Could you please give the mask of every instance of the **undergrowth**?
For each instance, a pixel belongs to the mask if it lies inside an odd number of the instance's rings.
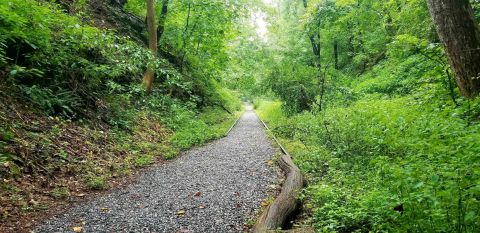
[[[13,0],[0,2],[0,203],[1,222],[5,222],[32,212],[40,212],[53,203],[60,201],[66,202],[85,195],[90,190],[110,189],[112,179],[130,175],[135,169],[147,166],[155,162],[173,158],[183,150],[222,136],[238,116],[240,104],[235,94],[223,88],[219,81],[189,65],[182,71],[161,56],[155,60],[156,77],[153,93],[145,93],[141,85],[141,79],[151,55],[144,46],[128,37],[120,36],[115,30],[95,28],[90,22],[87,1],[61,1],[62,5],[49,1]],[[71,4],[69,15],[64,8],[64,4]]]
[[[321,113],[315,114],[307,112],[289,117],[282,112],[282,102],[256,101],[257,110],[294,157],[295,162],[305,174],[310,185],[302,192],[305,204],[313,213],[313,225],[321,232],[474,232],[479,229],[480,193],[480,146],[478,146],[480,125],[465,116],[465,109],[444,105],[439,106],[410,97],[384,98],[368,96],[347,107],[333,107]],[[478,101],[464,104],[471,108],[478,109]]]

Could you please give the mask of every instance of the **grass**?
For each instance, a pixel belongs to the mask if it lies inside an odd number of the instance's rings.
[[[59,186],[61,187],[57,187],[52,190],[51,193],[52,196],[58,199],[65,199],[70,196],[70,192],[69,188],[64,186]]]

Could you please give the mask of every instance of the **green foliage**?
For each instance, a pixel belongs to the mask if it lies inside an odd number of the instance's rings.
[[[461,110],[421,103],[417,100],[409,98],[379,99],[367,98],[349,107],[333,108],[323,114],[314,115],[307,113],[288,118],[282,114],[279,102],[260,104],[259,109],[261,117],[269,122],[275,133],[285,140],[287,148],[295,157],[295,161],[306,174],[311,183],[303,194],[308,204],[314,211],[314,223],[317,228],[324,231],[350,232],[357,231],[414,231],[431,232],[448,231],[474,232],[478,229],[479,215],[478,191],[480,174],[478,165],[480,148],[475,142],[480,139],[479,124],[472,124],[462,116]],[[402,212],[394,211],[397,206],[402,206]]]
[[[348,105],[364,94],[379,93],[387,95],[403,95],[427,88],[454,98],[458,95],[447,72],[447,62],[432,25],[425,1],[418,0],[410,1],[397,0],[381,1],[357,1],[307,0],[307,8],[303,6],[303,1],[282,0],[277,2],[277,8],[263,10],[270,13],[271,20],[268,41],[253,40],[254,45],[249,45],[251,29],[243,29],[246,38],[235,48],[239,50],[235,52],[244,69],[236,73],[250,72],[235,84],[244,86],[251,92],[259,91],[282,100],[284,111],[289,114],[299,113],[306,110],[318,111],[334,105]],[[319,55],[314,54],[315,46],[321,51]],[[232,75],[233,80],[238,79],[237,75]]]
[[[99,100],[108,95],[114,109],[127,115],[126,121],[134,119],[121,109],[122,101],[126,100],[134,106],[142,105],[138,99],[145,98],[140,85],[140,79],[146,67],[146,61],[150,60],[150,54],[146,49],[127,38],[118,36],[112,31],[98,29],[84,23],[88,8],[86,1],[75,1],[73,7],[76,17],[65,15],[57,4],[31,0],[23,1],[16,0],[0,3],[0,56],[3,65],[6,61],[9,72],[9,81],[18,86],[30,100],[51,115],[62,115],[75,118],[86,114],[85,109],[98,107]],[[197,49],[197,56],[187,57],[186,65],[192,68],[187,72],[180,72],[165,59],[159,58],[156,63],[156,90],[158,94],[171,95],[176,98],[193,103],[197,107],[220,105],[232,111],[237,108],[235,101],[213,77],[218,73],[218,66],[212,61],[221,61],[229,21],[233,16],[233,12],[221,10],[228,6],[220,2],[205,4],[192,3],[196,10],[194,20],[195,27],[185,29],[191,33],[206,39],[201,42],[209,46],[207,50]],[[178,24],[179,28],[186,21],[185,15],[186,5],[179,7],[173,7],[171,19],[166,24]],[[219,15],[218,22],[205,24],[202,17],[208,17],[214,14]],[[144,2],[128,1],[127,10],[134,6],[140,9],[146,7]],[[127,122],[118,119],[106,119],[114,125],[126,127]],[[171,29],[165,36],[172,39],[177,38],[175,29]],[[189,41],[191,49],[194,45],[199,46],[200,41]],[[215,31],[215,36],[204,37],[209,31]],[[187,50],[187,44],[182,44],[183,48]],[[208,57],[200,57],[208,53]],[[118,115],[115,111],[112,115]]]
[[[171,139],[172,145],[177,148],[183,150],[203,143],[219,137],[223,136],[236,119],[237,115],[230,115],[221,109],[212,107],[203,110],[203,111],[199,116],[187,108],[179,107],[172,110],[173,117],[168,119],[174,119],[166,124],[175,129],[175,133]]]
[[[127,1],[125,6],[125,10],[139,16],[146,17],[146,2],[142,0],[131,0]]]
[[[107,177],[104,175],[99,175],[89,174],[85,179],[86,183],[85,181],[87,187],[92,190],[101,190],[106,188],[108,184],[107,183]]]
[[[321,0],[303,1],[282,0],[272,9],[265,10],[271,18],[268,42],[264,41],[257,50],[245,46],[241,48],[255,54],[250,61],[262,64],[249,64],[249,54],[239,57],[246,68],[262,68],[245,77],[249,90],[263,90],[256,97],[280,100],[271,102],[258,99],[253,102],[261,118],[266,121],[294,157],[296,163],[305,174],[309,185],[301,194],[305,205],[312,213],[312,223],[318,232],[475,232],[479,227],[479,146],[474,142],[480,140],[478,117],[479,100],[467,101],[460,97],[443,50],[435,33],[425,1],[390,0],[386,1]],[[313,53],[314,46],[320,47],[320,58]],[[256,61],[256,55],[263,58]],[[308,6],[305,10],[304,1]]]
[[[91,26],[86,25],[76,17],[68,16],[62,12],[56,4],[28,0],[26,1],[9,1],[0,3],[1,22],[0,33],[0,41],[4,41],[1,54],[5,54],[9,62],[10,70],[10,81],[16,83],[33,101],[41,106],[50,114],[63,114],[70,116],[86,107],[90,107],[95,103],[94,99],[104,95],[112,83],[124,85],[136,80],[134,76],[139,77],[145,67],[144,61],[148,59],[148,53],[145,49],[126,39],[118,36],[108,31],[103,31]]]
[[[75,115],[75,109],[79,109],[79,98],[71,93],[71,92],[60,89],[61,90],[54,91],[46,87],[41,87],[34,85],[30,87],[26,86],[21,86],[22,90],[29,99],[36,104],[46,111],[47,114],[51,115],[60,114],[66,116],[71,116]]]
[[[61,187],[57,187],[51,191],[51,195],[55,197],[55,198],[64,199],[69,197],[70,196],[70,192],[68,187],[60,186]]]
[[[80,178],[86,185],[73,188],[82,190],[86,188],[96,190],[107,189],[109,178],[127,175],[136,167],[148,166],[159,159],[172,159],[182,150],[222,136],[236,119],[240,106],[236,93],[232,93],[225,88],[222,73],[227,63],[227,42],[233,34],[233,23],[243,1],[172,1],[164,35],[160,45],[161,54],[154,59],[144,44],[119,34],[115,29],[105,29],[105,27],[121,27],[127,23],[121,19],[126,16],[125,12],[102,12],[110,8],[111,1],[62,1],[13,0],[0,2],[0,94],[4,104],[0,104],[0,176],[4,178],[0,182],[1,187],[10,185],[18,190],[0,189],[0,197],[13,212],[4,213],[8,218],[19,214],[30,204],[17,201],[23,198],[32,199],[38,192],[22,185],[27,176],[33,187],[37,187],[38,177],[48,177],[65,182],[66,187],[50,188],[52,198],[66,198],[73,183],[78,184]],[[155,65],[154,91],[146,94],[140,82],[148,65]],[[146,5],[145,1],[127,1],[126,10],[143,17]],[[125,32],[135,38],[141,38],[138,32]],[[190,6],[192,14],[187,24],[187,11]],[[143,25],[127,25],[138,29]],[[102,24],[102,29],[93,26]],[[155,64],[146,64],[153,59]]]
[[[142,155],[144,156],[141,156],[135,159],[135,164],[138,166],[143,167],[148,165],[152,163],[153,161],[153,160],[152,156],[146,155]]]

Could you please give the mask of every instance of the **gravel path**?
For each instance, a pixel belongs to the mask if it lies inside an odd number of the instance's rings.
[[[53,217],[36,228],[35,232],[71,232],[75,226],[82,226],[82,232],[242,232],[244,222],[252,215],[254,210],[258,208],[262,199],[266,198],[268,187],[276,181],[276,174],[274,170],[268,167],[267,162],[273,155],[275,151],[265,134],[262,126],[254,112],[250,110],[245,112],[228,136],[210,143],[204,146],[187,151],[178,159],[170,163],[156,166],[141,175],[135,183],[126,188],[77,206],[58,216]]]

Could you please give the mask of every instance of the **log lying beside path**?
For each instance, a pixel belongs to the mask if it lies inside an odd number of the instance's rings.
[[[259,233],[273,231],[280,228],[285,225],[291,215],[296,212],[300,205],[297,196],[298,192],[303,188],[304,184],[303,177],[298,167],[292,161],[291,157],[275,136],[273,136],[274,140],[278,143],[283,153],[278,162],[279,166],[286,175],[286,179],[282,187],[281,193],[277,197],[272,204],[271,204],[265,209],[255,225],[254,230],[255,233]],[[262,121],[266,129],[270,131],[267,125]]]

